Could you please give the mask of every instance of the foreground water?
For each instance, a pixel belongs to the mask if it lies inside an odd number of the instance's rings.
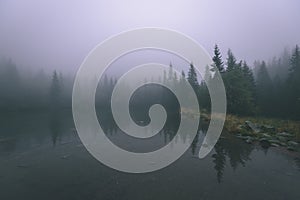
[[[170,166],[155,172],[144,174],[129,174],[116,171],[103,165],[92,157],[86,150],[80,141],[75,130],[71,114],[67,112],[58,114],[40,113],[7,114],[0,117],[0,199],[47,200],[59,200],[70,199],[74,200],[113,199],[144,199],[169,200],[184,199],[270,199],[274,200],[279,199],[300,199],[300,158],[298,154],[275,148],[264,149],[258,145],[250,145],[228,134],[224,133],[212,152],[205,158],[201,160],[197,158],[198,151],[205,133],[205,125],[199,132],[192,145],[182,157]],[[134,151],[144,152],[164,146],[171,138],[174,130],[168,127],[150,142],[140,143],[125,135],[111,123],[102,120],[109,138],[123,148]]]

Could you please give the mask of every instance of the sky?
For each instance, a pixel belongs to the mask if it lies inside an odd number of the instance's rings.
[[[300,0],[294,0],[171,0],[153,0],[149,1],[137,0],[47,0],[0,0],[0,56],[10,57],[20,66],[24,68],[31,67],[49,69],[59,69],[63,71],[76,71],[86,56],[96,45],[112,35],[131,29],[143,27],[158,27],[172,29],[183,33],[193,38],[198,42],[212,55],[214,45],[218,44],[221,49],[224,58],[229,47],[238,59],[243,59],[252,64],[255,59],[267,60],[280,53],[286,47],[292,47],[300,43],[300,28],[299,24],[300,16]]]

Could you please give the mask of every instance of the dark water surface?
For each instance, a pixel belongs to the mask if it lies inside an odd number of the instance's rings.
[[[57,114],[41,113],[5,114],[0,117],[0,200],[57,200],[70,199],[74,200],[115,199],[145,200],[150,199],[160,200],[203,199],[268,199],[272,200],[281,199],[300,199],[300,158],[298,154],[284,151],[277,148],[264,149],[258,145],[249,145],[229,134],[224,133],[212,152],[206,158],[201,160],[197,158],[198,151],[205,133],[205,127],[201,128],[191,147],[181,158],[171,165],[161,170],[145,174],[129,174],[116,171],[105,166],[93,158],[86,150],[80,141],[75,130],[71,112]],[[113,123],[104,120],[100,122],[106,125],[105,129],[107,134],[112,141],[126,149],[134,151],[144,152],[162,147],[173,137],[174,131],[171,127],[167,127],[154,138],[152,142],[140,143],[126,136],[115,127]],[[183,141],[190,138],[182,138]]]

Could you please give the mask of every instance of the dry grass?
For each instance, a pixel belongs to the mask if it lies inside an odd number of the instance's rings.
[[[294,135],[294,140],[300,142],[300,121],[287,120],[281,119],[270,118],[260,117],[244,117],[228,114],[227,113],[224,128],[227,132],[232,133],[239,133],[245,130],[241,129],[241,125],[245,125],[245,121],[249,121],[262,125],[269,125],[274,127],[278,133],[282,132],[286,132],[290,133]],[[207,111],[203,110],[201,110],[201,118],[207,121],[209,121],[210,120],[210,116]],[[191,110],[184,109],[182,110],[184,113],[188,113],[193,115],[197,115],[200,113],[197,113]]]

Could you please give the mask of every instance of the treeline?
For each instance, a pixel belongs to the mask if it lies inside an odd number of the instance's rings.
[[[300,119],[300,53],[298,45],[290,52],[286,50],[277,58],[273,58],[270,62],[260,61],[255,61],[253,66],[250,67],[245,61],[237,59],[229,49],[225,59],[222,58],[220,51],[217,44],[214,49],[213,63],[212,67],[206,67],[205,77],[199,78],[193,65],[191,63],[186,76],[184,70],[179,76],[174,70],[171,64],[168,70],[157,79],[165,84],[175,84],[179,86],[188,80],[198,97],[200,108],[210,111],[210,99],[208,90],[204,79],[209,83],[213,78],[210,73],[218,69],[223,79],[226,91],[227,98],[228,112],[237,115],[251,115],[275,117]],[[73,77],[64,75],[56,71],[51,74],[46,74],[43,70],[33,73],[19,70],[11,60],[3,59],[0,62],[0,110],[23,110],[63,108],[70,108],[71,104],[73,81]],[[179,104],[174,95],[164,87],[156,85],[146,85],[135,92],[131,100],[132,109],[141,110],[147,112],[150,106],[156,103],[162,104],[170,112],[178,109]],[[109,108],[111,94],[116,83],[116,79],[106,75],[101,79],[96,95],[96,107],[105,108]]]
[[[264,61],[255,61],[254,65],[251,69],[245,61],[237,61],[237,60],[231,50],[228,50],[227,57],[223,62],[220,50],[216,44],[214,51],[213,62],[214,60],[213,68],[217,68],[220,72],[223,79],[226,91],[228,108],[229,113],[240,115],[253,115],[288,118],[300,119],[300,53],[298,45],[292,50],[291,55],[286,49],[284,52],[279,58],[274,57],[272,61],[267,63]],[[207,90],[202,80],[198,90],[200,101],[204,102],[203,107],[209,109],[209,103],[207,103]],[[208,77],[208,80],[212,77]]]
[[[51,109],[54,107],[58,107],[62,108],[66,107],[70,107],[71,103],[71,96],[73,81],[72,77],[63,76],[63,74],[55,71],[51,74],[47,73],[43,70],[33,72],[30,70],[22,70],[17,68],[16,64],[10,59],[2,58],[0,61],[0,111],[9,111],[40,110]]]
[[[267,62],[263,61],[255,61],[254,66],[250,67],[247,62],[236,58],[231,50],[228,49],[227,56],[223,61],[219,48],[215,44],[212,66],[207,66],[204,77],[199,79],[194,66],[191,63],[186,77],[184,70],[179,77],[175,72],[171,63],[168,71],[164,73],[163,78],[159,78],[165,85],[174,84],[180,86],[183,82],[188,81],[197,95],[200,108],[209,111],[211,106],[209,92],[207,86],[214,78],[212,75],[217,69],[221,75],[225,86],[227,99],[227,112],[233,114],[243,116],[261,116],[282,118],[295,119],[300,119],[300,53],[298,45],[289,53],[286,49],[279,58],[274,57],[271,61]],[[141,107],[146,104],[146,109],[154,103],[168,104],[167,108],[172,110],[177,109],[179,105],[174,96],[165,89],[155,90],[154,87],[144,87],[137,95],[141,96],[134,101],[138,104],[140,103]]]

